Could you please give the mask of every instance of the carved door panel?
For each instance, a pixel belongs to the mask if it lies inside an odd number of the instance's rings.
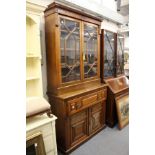
[[[76,114],[71,117],[71,145],[75,145],[75,143],[77,143],[84,139],[88,136],[88,131],[87,133],[88,129],[87,131],[88,127],[86,126],[88,126],[87,115],[88,117],[87,110],[85,110]]]
[[[101,102],[99,103],[94,106],[90,108],[90,117],[89,124],[90,122],[89,127],[89,132],[90,134],[101,128],[104,124],[104,117],[103,113],[104,115],[103,108],[103,102]]]

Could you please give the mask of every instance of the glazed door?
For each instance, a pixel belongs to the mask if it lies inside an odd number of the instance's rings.
[[[88,120],[87,122],[88,117],[88,113],[87,109],[83,111],[76,114],[71,117],[71,146],[72,146],[81,141],[85,139],[86,139],[86,138],[88,135]]]
[[[61,17],[60,18],[60,48],[61,66],[61,77],[62,83],[74,81],[82,79],[81,78],[80,65],[80,21],[71,18]]]
[[[105,110],[105,107],[102,106],[105,106],[104,102],[101,102],[93,106],[89,109],[90,118],[89,123],[89,134],[91,134],[101,128],[105,123],[105,114],[104,116],[105,112],[102,110]]]
[[[98,27],[95,25],[84,23],[83,28],[83,44],[84,42],[83,49],[83,58],[84,74],[84,79],[85,79],[97,76],[98,74]]]
[[[117,75],[125,73],[124,72],[124,39],[123,35],[119,34],[117,36]]]
[[[107,77],[114,77],[115,75],[115,60],[116,62],[115,57],[115,39],[114,34],[115,33],[111,32],[104,30],[104,75],[105,79]]]

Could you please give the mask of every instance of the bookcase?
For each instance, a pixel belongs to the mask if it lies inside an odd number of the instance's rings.
[[[26,97],[43,96],[42,80],[41,69],[41,54],[40,35],[40,23],[41,13],[45,8],[45,7],[30,3],[31,2],[26,2]]]
[[[106,100],[107,90],[106,85],[100,82],[100,30],[101,18],[87,14],[81,11],[59,3],[55,2],[50,4],[45,11],[45,27],[46,47],[47,69],[47,92],[52,109],[52,111],[58,118],[56,125],[57,141],[58,148],[63,152],[67,154],[75,149],[84,142],[100,131],[105,127],[105,118]]]
[[[115,33],[107,30],[102,29],[101,32],[102,32],[101,39],[101,78],[102,82],[107,84],[108,85],[107,90],[106,110],[106,124],[111,127],[114,127],[118,121],[116,110],[116,98],[124,95],[129,94],[129,86],[128,79],[125,77],[124,72],[124,38],[123,34],[119,33]]]

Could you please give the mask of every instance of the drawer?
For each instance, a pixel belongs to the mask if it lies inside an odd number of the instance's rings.
[[[75,98],[75,99],[68,101],[69,111],[70,113],[74,113],[75,112],[81,108],[82,108],[82,105],[81,98]]]
[[[108,90],[104,89],[98,92],[98,100],[105,99],[107,98],[107,91]]]
[[[90,106],[94,104],[99,101],[104,100],[106,99],[106,95],[107,95],[106,89],[104,89],[97,91],[97,92],[86,95],[81,96],[81,97],[70,100],[66,103],[68,103],[68,108],[69,114],[73,114],[80,110],[81,110]]]
[[[82,101],[82,103],[84,106],[95,102],[97,101],[97,93],[93,94],[92,94],[83,98]]]

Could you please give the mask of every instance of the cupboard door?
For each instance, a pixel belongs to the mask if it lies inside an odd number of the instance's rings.
[[[125,73],[124,72],[124,39],[123,35],[119,34],[117,36],[117,75]]]
[[[88,78],[92,77],[97,76],[98,60],[98,27],[94,25],[90,25],[84,24],[84,47],[83,52],[84,74],[84,78]]]
[[[78,80],[80,80],[81,75],[80,74],[80,22],[76,20],[73,20],[61,17],[60,20],[60,47],[61,63],[61,67],[62,83]]]
[[[87,110],[80,112],[76,114],[71,117],[71,145],[73,145],[84,139],[88,136],[87,131],[87,127],[88,123],[87,118],[88,113],[87,115]]]
[[[103,106],[103,102],[101,102],[97,104],[90,108],[90,116],[89,120],[90,118],[89,123],[90,123],[89,126],[89,132],[90,134],[101,128],[104,124],[105,120],[105,114]]]
[[[111,77],[111,76],[113,77],[115,73],[115,50],[114,46],[115,46],[114,44],[115,40],[114,33],[108,31],[104,31],[104,77]]]

